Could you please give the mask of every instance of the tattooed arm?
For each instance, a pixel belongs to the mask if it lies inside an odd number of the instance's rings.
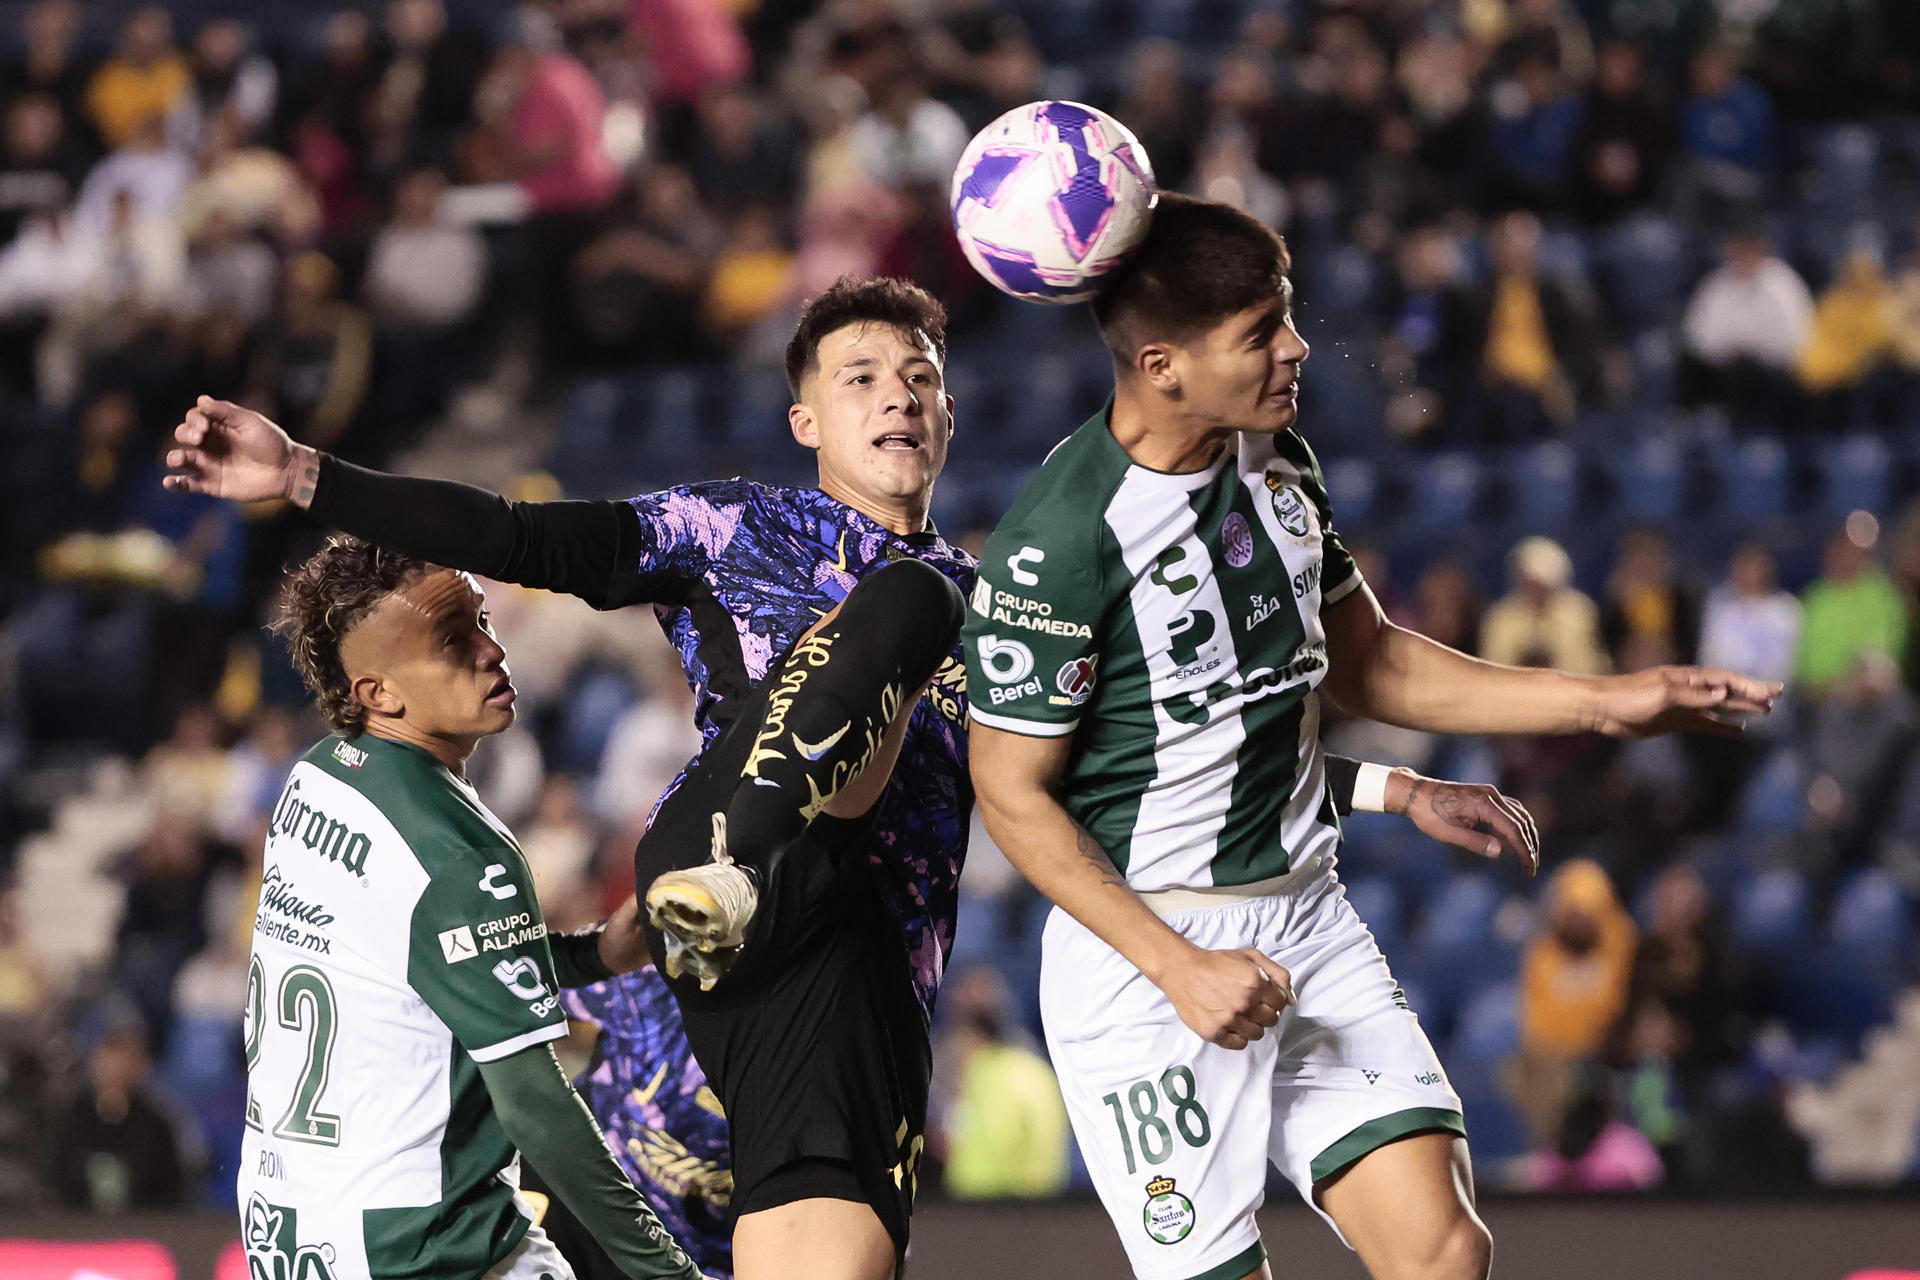
[[[1436,840],[1494,860],[1504,851],[1513,853],[1530,875],[1537,871],[1541,854],[1536,826],[1524,806],[1488,785],[1459,783],[1428,778],[1406,769],[1395,769],[1388,777],[1383,811],[1408,817],[1422,832]]]
[[[1203,1038],[1236,1050],[1261,1037],[1293,995],[1287,969],[1254,948],[1213,952],[1193,945],[1172,928],[1129,886],[1101,845],[1068,814],[1055,795],[1070,752],[1071,736],[1035,738],[975,723],[970,732],[971,767],[983,819],[992,838],[1014,864],[1043,894],[1122,955],[1166,993],[1184,1022]]]

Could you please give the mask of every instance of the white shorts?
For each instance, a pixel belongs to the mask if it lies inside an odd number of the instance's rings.
[[[1117,953],[1062,911],[1052,911],[1044,932],[1040,1002],[1047,1039],[1080,1150],[1140,1280],[1235,1280],[1257,1269],[1265,1254],[1256,1223],[1270,1159],[1316,1210],[1313,1188],[1375,1149],[1415,1133],[1440,1130],[1465,1135],[1460,1102],[1372,938],[1329,866],[1293,876],[1282,894],[1170,912],[1164,918],[1187,939],[1208,950],[1256,946],[1290,971],[1297,1001],[1263,1039],[1238,1052],[1207,1043],[1181,1022],[1165,995]]]

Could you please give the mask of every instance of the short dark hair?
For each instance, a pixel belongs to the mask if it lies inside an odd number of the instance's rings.
[[[1262,221],[1228,204],[1162,192],[1144,241],[1092,303],[1094,318],[1118,364],[1129,367],[1141,345],[1156,340],[1183,342],[1193,339],[1230,316],[1282,294],[1291,262],[1284,239]]]
[[[798,401],[804,376],[817,369],[819,344],[828,335],[848,325],[863,322],[881,323],[905,333],[923,336],[943,365],[946,357],[946,311],[942,304],[923,288],[909,281],[890,277],[841,277],[833,285],[806,305],[785,353],[786,376],[791,394]]]
[[[432,570],[426,561],[386,550],[357,537],[336,534],[294,571],[282,590],[270,629],[287,640],[294,665],[332,729],[344,736],[355,736],[365,729],[366,710],[355,701],[340,651],[346,637],[384,598]]]

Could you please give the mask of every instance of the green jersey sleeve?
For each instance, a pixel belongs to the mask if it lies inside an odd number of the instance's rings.
[[[488,1062],[567,1033],[544,922],[524,857],[511,847],[427,851],[422,858],[432,877],[412,912],[408,981],[415,992],[448,1027],[476,1062]]]
[[[970,601],[963,637],[971,718],[981,724],[1030,736],[1062,736],[1072,731],[1095,688],[1099,660],[1098,637],[1103,610],[1101,562],[1068,525],[1051,532],[1030,519],[998,528],[988,545]]]
[[[1293,439],[1302,457],[1299,467],[1301,487],[1313,505],[1322,531],[1322,606],[1333,604],[1362,585],[1363,579],[1351,554],[1345,547],[1333,521],[1330,496],[1324,474],[1317,458],[1304,440],[1295,435]]]

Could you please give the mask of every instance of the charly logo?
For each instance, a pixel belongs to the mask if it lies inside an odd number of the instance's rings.
[[[1237,511],[1229,512],[1222,523],[1221,532],[1224,556],[1230,567],[1244,568],[1252,561],[1255,549],[1254,540],[1248,523],[1244,516]]]
[[[245,1234],[244,1247],[251,1280],[335,1280],[336,1248],[330,1243],[302,1245],[297,1244],[296,1214],[294,1210],[271,1205],[256,1193],[250,1197],[244,1220]]]
[[[1143,1224],[1148,1235],[1158,1243],[1165,1245],[1178,1244],[1190,1234],[1196,1222],[1196,1213],[1192,1200],[1175,1190],[1175,1180],[1159,1176],[1146,1184],[1147,1200],[1143,1209]]]

